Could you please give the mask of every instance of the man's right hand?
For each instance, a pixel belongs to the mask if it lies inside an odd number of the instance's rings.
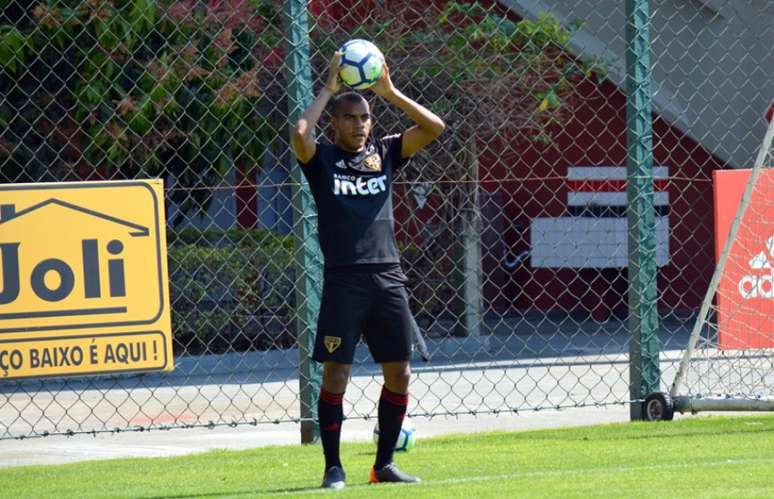
[[[327,81],[324,88],[312,104],[302,115],[298,120],[293,130],[291,138],[291,144],[294,154],[301,163],[307,163],[314,157],[316,150],[316,144],[314,138],[314,130],[323,111],[330,98],[341,89],[341,84],[339,72],[343,52],[337,50],[331,58]]]
[[[341,88],[341,82],[339,72],[343,55],[343,51],[335,51],[329,64],[328,77],[325,86],[332,94],[336,94]]]

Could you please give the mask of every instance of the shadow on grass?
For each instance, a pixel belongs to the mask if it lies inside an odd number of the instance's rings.
[[[296,487],[272,489],[268,490],[258,488],[249,490],[220,491],[218,492],[206,492],[193,494],[145,496],[144,499],[188,499],[214,497],[236,497],[240,496],[251,497],[261,497],[269,494],[273,495],[306,492],[321,492],[324,490],[317,486],[311,486],[307,487]]]
[[[178,499],[195,498],[216,497],[239,496],[256,497],[265,492],[259,489],[255,489],[251,490],[245,490],[224,492],[226,491],[194,494],[170,495],[147,496],[143,499]]]

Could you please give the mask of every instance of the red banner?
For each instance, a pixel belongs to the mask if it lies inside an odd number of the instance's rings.
[[[774,348],[774,169],[764,169],[753,191],[751,199],[720,280],[716,296],[718,309],[719,348],[724,349]],[[715,215],[715,253],[717,262],[722,251],[741,202],[744,191],[752,170],[741,170],[717,170],[713,172]]]

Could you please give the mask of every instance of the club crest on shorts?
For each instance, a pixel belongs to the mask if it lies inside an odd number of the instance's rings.
[[[381,171],[382,169],[381,160],[378,154],[372,154],[364,159],[363,163],[366,169],[372,171]]]
[[[333,353],[340,346],[342,341],[341,337],[329,336],[324,336],[324,345],[328,352]]]

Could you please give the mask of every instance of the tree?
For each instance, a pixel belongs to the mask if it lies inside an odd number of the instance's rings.
[[[247,1],[51,0],[33,4],[24,11],[22,2],[6,1],[4,25],[0,26],[0,89],[4,98],[0,110],[0,169],[4,181],[74,180],[100,178],[113,179],[158,176],[168,179],[168,197],[182,209],[172,225],[179,223],[185,214],[207,208],[213,188],[222,182],[233,168],[248,173],[260,168],[268,144],[277,133],[279,118],[264,92],[275,83],[276,47],[282,35],[276,7],[271,1]]]

